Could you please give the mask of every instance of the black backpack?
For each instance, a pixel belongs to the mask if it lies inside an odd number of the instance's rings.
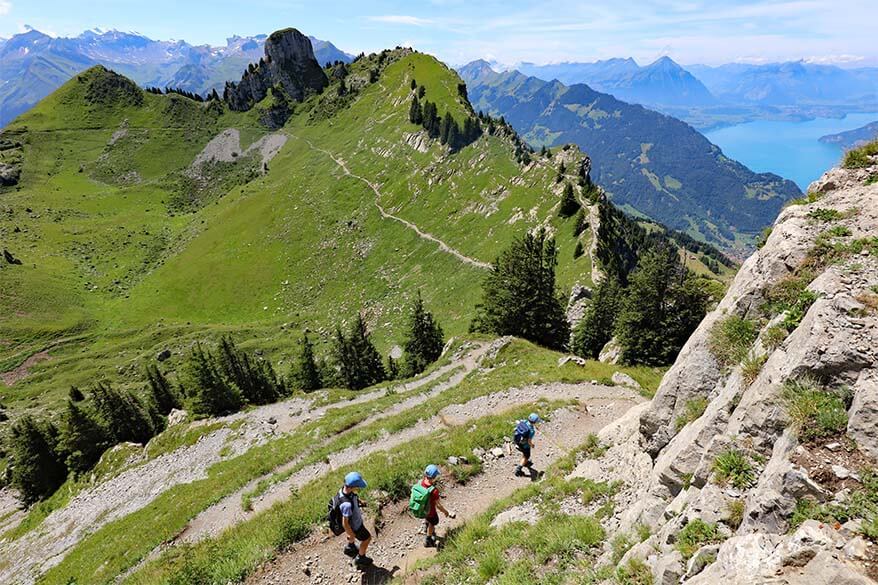
[[[357,496],[354,494],[345,494],[340,491],[331,498],[328,505],[328,513],[327,518],[331,532],[337,536],[345,532],[343,525],[340,505],[345,501],[349,502],[353,505],[353,499]]]

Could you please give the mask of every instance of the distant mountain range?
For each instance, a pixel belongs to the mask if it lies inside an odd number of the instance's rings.
[[[878,121],[875,121],[859,128],[834,134],[822,136],[819,140],[824,143],[836,145],[844,149],[848,149],[855,148],[872,141],[878,139]]]
[[[681,66],[668,57],[663,57],[648,65],[640,66],[632,59],[617,58],[589,63],[570,62],[548,65],[521,64],[514,67],[523,73],[547,81],[558,80],[565,84],[584,83],[595,89],[629,102],[642,104],[682,119],[702,130],[759,119],[798,120],[827,116],[836,117],[851,112],[878,111],[878,68],[843,69],[836,66],[811,64],[801,61],[761,65],[743,64],[728,64],[716,67],[701,65]]]
[[[699,106],[716,104],[717,100],[705,86],[690,73],[668,57],[663,57],[642,68],[632,59],[613,59],[591,63],[566,63],[558,65],[537,65],[525,63],[516,68],[521,72],[548,81],[556,79],[566,84],[585,83],[594,89],[614,96],[625,101],[647,105]]]
[[[261,56],[266,35],[247,37],[234,36],[228,39],[225,46],[192,45],[184,41],[164,41],[154,40],[139,34],[116,31],[87,31],[76,37],[55,38],[33,29],[0,42],[0,126],[4,126],[20,114],[26,111],[77,73],[96,64],[100,64],[124,74],[144,86],[175,87],[203,94],[213,89],[222,90],[225,81],[239,78],[249,63],[258,61]],[[338,60],[350,62],[353,56],[343,52],[331,43],[311,37],[315,57],[321,64]]]
[[[495,72],[486,61],[475,61],[461,68],[458,72],[467,83],[469,95],[474,107],[496,115],[501,115],[532,144],[538,147],[575,143],[592,156],[594,180],[611,193],[614,202],[632,213],[644,215],[729,248],[742,244],[772,222],[785,201],[801,194],[794,183],[770,173],[758,174],[726,156],[700,133],[682,121],[596,91],[584,84],[566,85],[557,80],[549,82],[515,71]]]

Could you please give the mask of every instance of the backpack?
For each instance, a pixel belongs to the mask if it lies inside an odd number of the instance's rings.
[[[516,445],[523,445],[527,444],[530,438],[530,427],[527,422],[527,421],[523,420],[518,422],[516,426],[514,431],[513,440]]]
[[[419,482],[412,486],[409,505],[409,509],[414,517],[422,519],[427,517],[429,512],[431,495],[435,490],[435,486],[425,487]]]
[[[347,501],[353,503],[351,496],[356,496],[353,494],[346,495],[341,492],[337,492],[329,501],[327,518],[331,532],[337,536],[345,532],[343,525],[342,516],[340,506],[343,501]]]

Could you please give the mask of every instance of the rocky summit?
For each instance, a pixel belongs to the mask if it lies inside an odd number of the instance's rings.
[[[315,58],[310,39],[294,28],[287,28],[273,33],[266,39],[264,47],[265,56],[257,66],[250,65],[239,83],[227,82],[224,92],[224,98],[232,110],[245,111],[267,96],[271,88],[278,84],[283,88],[287,95],[296,101],[302,101],[308,94],[319,93],[328,85],[328,79]]]

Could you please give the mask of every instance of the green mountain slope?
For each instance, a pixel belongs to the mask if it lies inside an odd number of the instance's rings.
[[[457,93],[457,76],[430,56],[399,52],[354,63],[345,83],[360,90],[339,98],[337,83],[299,106],[286,127],[270,139],[283,144],[277,157],[263,165],[260,154],[243,152],[270,132],[258,120],[275,98],[269,97],[249,112],[232,112],[217,102],[201,104],[177,95],[150,95],[125,79],[98,67],[79,75],[9,127],[1,138],[22,143],[23,161],[20,184],[3,192],[0,225],[4,246],[23,263],[0,268],[4,292],[0,300],[0,372],[6,372],[7,387],[0,386],[8,406],[33,397],[39,403],[60,399],[69,384],[86,384],[98,375],[138,382],[140,362],[167,346],[183,352],[190,340],[210,331],[237,331],[260,340],[278,358],[291,347],[292,332],[306,326],[324,333],[363,307],[382,347],[396,340],[404,309],[419,289],[450,334],[466,331],[486,265],[513,237],[538,224],[558,224],[561,255],[572,260],[573,234],[552,212],[561,190],[552,161],[520,167],[508,139],[488,135],[454,155],[407,120],[412,77],[425,86],[428,98],[460,120],[471,112]],[[207,161],[192,180],[189,169],[206,145],[229,128],[237,130],[240,154],[233,162]],[[564,268],[564,287],[577,280],[587,283],[590,266],[584,257]],[[51,358],[13,375],[26,359],[49,346]]]
[[[621,101],[581,84],[566,86],[558,82],[547,82],[515,72],[496,73],[484,62],[473,62],[459,71],[467,82],[474,107],[506,118],[531,144],[551,146],[573,142],[589,153],[593,160],[595,180],[609,192],[615,203],[635,214],[643,214],[696,237],[734,249],[749,243],[760,230],[771,223],[784,202],[801,194],[795,184],[772,174],[757,174],[727,157],[698,132],[679,120]]]

